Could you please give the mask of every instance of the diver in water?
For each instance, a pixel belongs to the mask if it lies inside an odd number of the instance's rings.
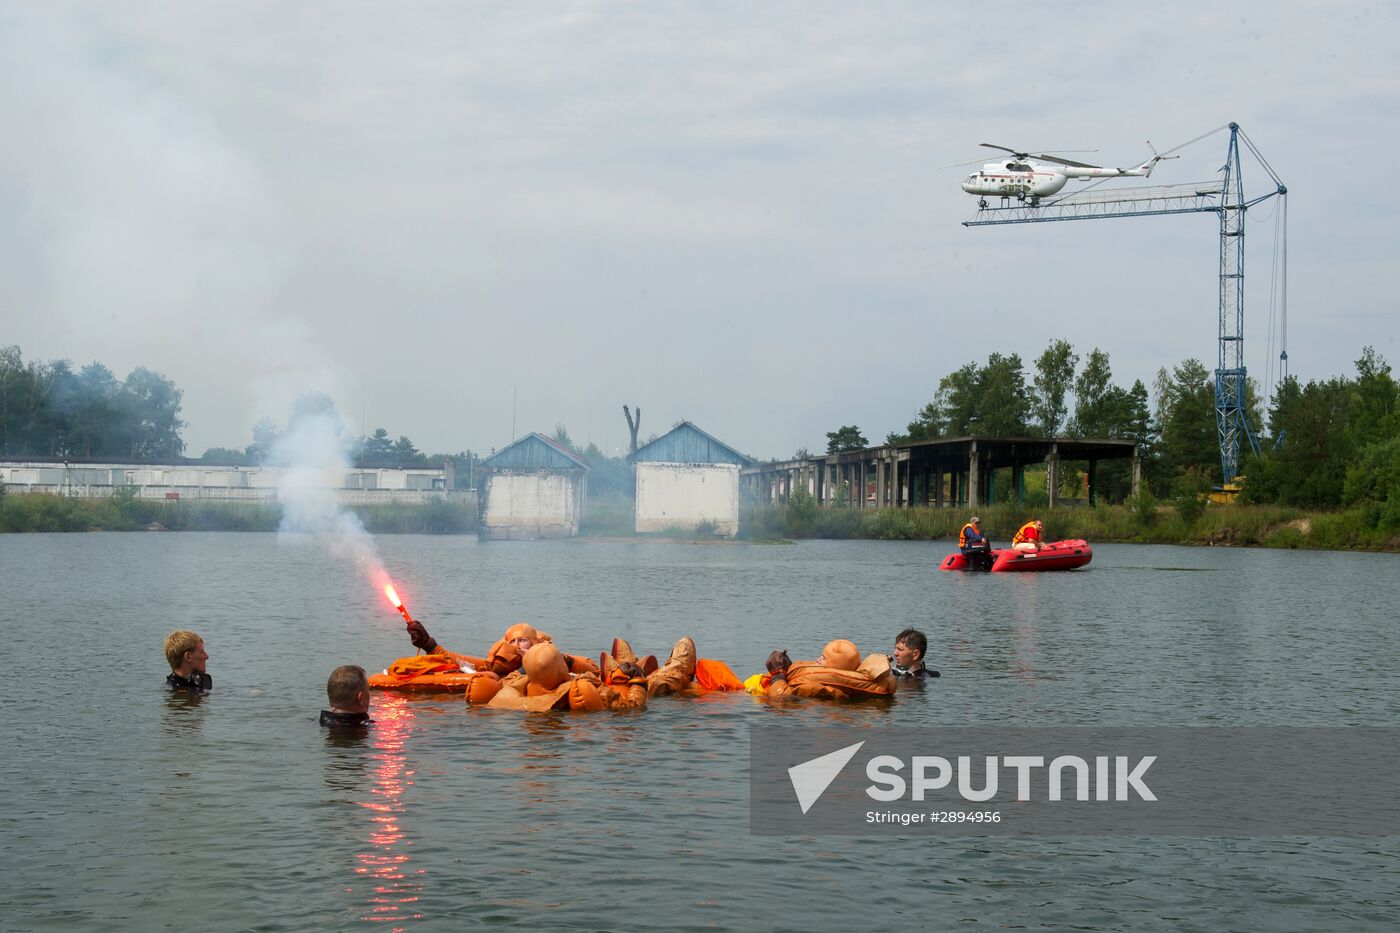
[[[165,684],[171,690],[202,693],[212,690],[212,677],[205,671],[209,657],[202,638],[192,631],[176,630],[168,635],[164,642],[164,652],[171,669]]]
[[[900,683],[901,687],[907,684],[922,686],[925,679],[941,677],[940,673],[927,667],[924,662],[927,646],[927,638],[921,631],[913,628],[907,628],[896,637],[890,668],[891,672]]]
[[[357,665],[342,665],[331,672],[327,682],[327,694],[331,709],[321,711],[319,721],[320,726],[335,728],[353,728],[366,726],[373,723],[368,714],[369,704],[369,682],[365,670]]]

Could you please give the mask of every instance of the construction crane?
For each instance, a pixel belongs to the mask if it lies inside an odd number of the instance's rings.
[[[1215,373],[1215,411],[1224,487],[1229,488],[1239,474],[1241,445],[1247,442],[1256,454],[1259,450],[1257,435],[1246,418],[1247,371],[1244,360],[1244,315],[1245,223],[1248,209],[1276,196],[1281,197],[1281,224],[1286,224],[1286,187],[1239,125],[1233,122],[1159,155],[1159,159],[1228,128],[1229,136],[1227,155],[1220,179],[1202,183],[1105,190],[1090,187],[1059,197],[1043,199],[1005,195],[998,206],[982,198],[975,218],[964,222],[964,227],[1194,213],[1216,213],[1219,219],[1218,328],[1218,358]],[[1239,147],[1241,138],[1272,180],[1276,189],[1249,199],[1245,198]],[[1287,367],[1286,336],[1281,339],[1280,366]]]

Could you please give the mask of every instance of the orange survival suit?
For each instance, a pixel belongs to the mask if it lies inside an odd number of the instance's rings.
[[[472,705],[482,705],[495,709],[510,709],[537,712],[552,710],[602,711],[645,710],[647,699],[647,683],[639,668],[630,664],[613,672],[606,683],[595,673],[571,674],[563,655],[551,642],[541,642],[525,652],[520,669],[502,679],[489,672],[478,674],[467,689],[467,702]]]
[[[518,643],[526,639],[532,644],[552,642],[550,636],[537,630],[528,623],[521,622],[509,627],[498,641],[493,644],[484,658],[460,654],[446,649],[430,636],[418,620],[406,625],[414,647],[419,648],[424,654],[396,659],[386,669],[386,674],[401,677],[410,677],[423,674],[457,672],[465,665],[479,672],[489,672],[501,677],[520,669],[522,654]],[[597,672],[598,668],[586,658],[579,656],[561,655],[573,673]]]
[[[702,690],[742,690],[743,684],[723,661],[699,658],[694,640],[686,635],[676,642],[666,662],[658,667],[654,655],[639,660],[626,640],[618,638],[613,641],[611,653],[602,656],[601,663],[604,672],[610,672],[619,664],[629,662],[636,663],[646,674],[649,696],[664,696],[681,692],[694,686]]]
[[[859,651],[853,643],[844,639],[837,639],[825,645],[821,658],[814,662],[791,662],[786,668],[778,667],[770,671],[766,679],[767,696],[772,697],[794,696],[836,700],[849,700],[892,696],[896,690],[896,680],[889,667],[888,657],[880,653],[871,654],[862,661]]]

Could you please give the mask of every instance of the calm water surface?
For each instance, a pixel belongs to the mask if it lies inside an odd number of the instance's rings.
[[[739,929],[931,928],[1272,930],[1393,929],[1400,923],[1400,840],[1153,838],[998,839],[993,837],[767,838],[748,834],[748,726],[782,716],[802,724],[943,725],[1400,725],[1400,557],[1381,555],[1103,545],[1088,570],[1068,574],[975,576],[936,572],[947,543],[811,542],[788,546],[581,542],[480,544],[471,538],[384,536],[377,544],[410,607],[445,646],[478,654],[511,622],[528,618],[568,649],[595,654],[617,634],[662,657],[679,634],[694,634],[704,655],[725,659],[742,676],[758,671],[773,647],[810,659],[833,636],[887,651],[900,628],[923,627],[940,680],[889,705],[770,707],[745,695],[656,699],[643,715],[536,716],[468,709],[459,700],[376,697],[369,737],[337,740],[315,725],[330,668],[348,662],[376,670],[409,650],[401,622],[351,568],[322,549],[255,534],[0,535],[5,755],[0,760],[0,929],[456,929],[473,927]],[[161,639],[172,627],[192,627],[206,638],[216,690],[195,704],[165,694]]]

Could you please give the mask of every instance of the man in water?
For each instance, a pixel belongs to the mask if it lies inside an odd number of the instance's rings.
[[[369,701],[369,686],[367,674],[363,668],[357,665],[343,665],[333,671],[327,681],[327,693],[331,710],[321,710],[319,722],[321,726],[336,728],[365,726],[373,722],[368,717]]]
[[[896,637],[894,653],[891,657],[891,672],[902,685],[910,684],[922,686],[925,679],[939,677],[940,673],[925,667],[924,658],[927,648],[927,639],[923,632],[913,628],[907,628]]]
[[[1026,522],[1014,535],[1012,541],[1012,546],[1016,551],[1033,553],[1038,551],[1042,548],[1043,524],[1039,519]]]
[[[172,690],[202,693],[212,689],[212,678],[206,671],[208,656],[202,638],[192,631],[176,630],[168,635],[164,642],[164,652],[172,671],[166,680],[167,687]]]
[[[980,529],[980,517],[974,516],[964,525],[959,534],[959,547],[967,562],[969,569],[990,570],[991,564],[990,542]]]

